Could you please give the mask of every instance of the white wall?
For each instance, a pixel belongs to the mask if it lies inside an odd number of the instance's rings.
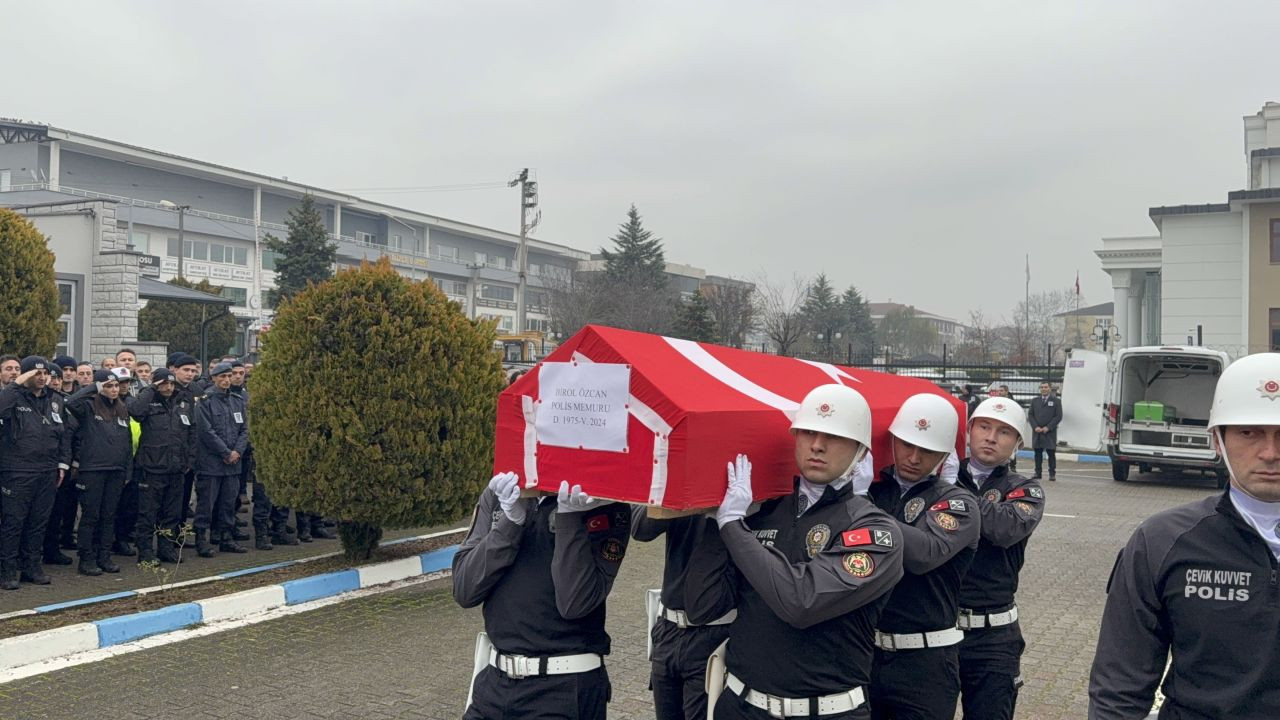
[[[1187,334],[1194,334],[1197,325],[1204,325],[1204,345],[1243,345],[1242,333],[1242,215],[1239,211],[1182,216],[1166,216],[1162,222],[1161,342],[1166,344],[1185,343]]]

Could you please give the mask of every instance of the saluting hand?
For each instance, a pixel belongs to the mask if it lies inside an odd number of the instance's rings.
[[[716,513],[716,519],[718,526],[722,528],[732,522],[744,519],[753,499],[753,495],[751,483],[751,464],[746,454],[738,454],[734,462],[727,464],[728,485],[725,496]]]
[[[498,500],[502,510],[509,520],[518,525],[523,525],[526,517],[524,505],[520,501],[519,476],[513,472],[505,472],[493,476],[489,484],[489,489],[493,491]]]

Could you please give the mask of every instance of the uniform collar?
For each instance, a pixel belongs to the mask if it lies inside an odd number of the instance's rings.
[[[838,500],[848,495],[851,491],[852,473],[825,485],[816,484],[809,481],[800,475],[796,475],[793,497],[797,499],[802,494],[808,498],[809,504],[806,511],[826,502]]]
[[[1230,506],[1241,520],[1255,531],[1267,545],[1275,557],[1280,560],[1280,503],[1270,503],[1259,500],[1230,485],[1223,500],[1219,504],[1219,510],[1225,505]]]

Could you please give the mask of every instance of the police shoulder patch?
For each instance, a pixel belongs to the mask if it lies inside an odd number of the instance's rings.
[[[857,578],[866,578],[874,572],[875,562],[869,554],[861,551],[847,553],[842,560],[843,566],[848,573]]]
[[[601,544],[601,557],[608,562],[620,562],[623,558],[625,550],[620,540],[616,538],[608,538]]]
[[[904,509],[904,520],[908,523],[912,523],[919,516],[925,505],[925,500],[918,497],[908,501]]]
[[[1027,490],[1027,494],[1035,498],[1043,498],[1043,490],[1038,487],[1028,487]]]
[[[1034,512],[1034,506],[1024,501],[1015,501],[1013,504],[1016,509],[1027,515],[1032,515]]]
[[[872,530],[873,542],[877,545],[884,547],[893,547],[894,543],[892,533],[887,530]]]
[[[825,524],[819,524],[812,527],[806,535],[805,539],[806,551],[809,558],[813,558],[825,549],[828,542],[831,536],[831,528]]]
[[[586,519],[586,527],[589,532],[601,532],[609,530],[612,526],[608,512],[590,517]]]
[[[1023,497],[1027,494],[1025,488],[1019,488],[1012,490],[1005,495],[1005,499],[1014,499]]]
[[[999,490],[994,489],[990,489],[983,494],[983,499],[989,503],[995,503],[1002,500],[1002,496]]]
[[[958,527],[958,522],[955,517],[945,512],[938,512],[933,515],[934,520],[942,529],[949,531],[955,531]]]
[[[870,530],[866,528],[860,528],[858,529],[846,531],[842,533],[842,542],[845,547],[852,547],[870,544],[873,542],[871,536]]]

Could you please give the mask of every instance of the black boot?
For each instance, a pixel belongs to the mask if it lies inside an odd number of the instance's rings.
[[[217,549],[209,542],[209,530],[196,530],[195,536],[195,540],[197,552],[200,557],[209,558],[214,557],[217,553]]]
[[[237,553],[247,553],[248,549],[238,544],[231,533],[224,531],[221,538],[218,549],[222,552]]]
[[[152,546],[152,542],[149,541],[144,544],[140,542],[137,546],[138,558],[138,564],[150,563],[157,559],[156,553]]]
[[[133,545],[126,541],[118,540],[112,545],[111,552],[114,554],[127,557],[136,555],[136,551]]]
[[[322,523],[317,522],[313,524],[311,536],[316,539],[334,539],[338,536]]]
[[[299,540],[294,536],[288,534],[284,527],[280,527],[271,531],[270,539],[274,545],[289,546],[294,546],[299,545]]]
[[[255,524],[254,531],[254,546],[256,550],[272,550],[273,546],[269,532],[265,524]]]
[[[0,567],[0,587],[4,590],[16,590],[20,587],[17,568],[7,563]]]
[[[240,530],[238,527],[228,533],[233,540],[238,542],[250,540],[252,536],[247,532]]]
[[[91,556],[87,554],[82,554],[79,561],[78,572],[83,575],[90,576],[99,576],[103,574],[102,570]]]
[[[308,543],[312,542],[312,530],[309,518],[300,518],[297,523],[297,539],[304,543]]]
[[[31,559],[26,564],[21,574],[21,581],[39,585],[47,585],[51,584],[51,580],[49,576],[45,574],[38,559]]]
[[[75,560],[55,549],[51,552],[44,553],[43,561],[45,564],[56,565],[60,565],[64,566],[73,564]]]
[[[111,558],[111,552],[104,549],[103,551],[99,552],[97,559],[97,566],[104,572],[113,574],[121,572],[119,566],[114,563]]]

